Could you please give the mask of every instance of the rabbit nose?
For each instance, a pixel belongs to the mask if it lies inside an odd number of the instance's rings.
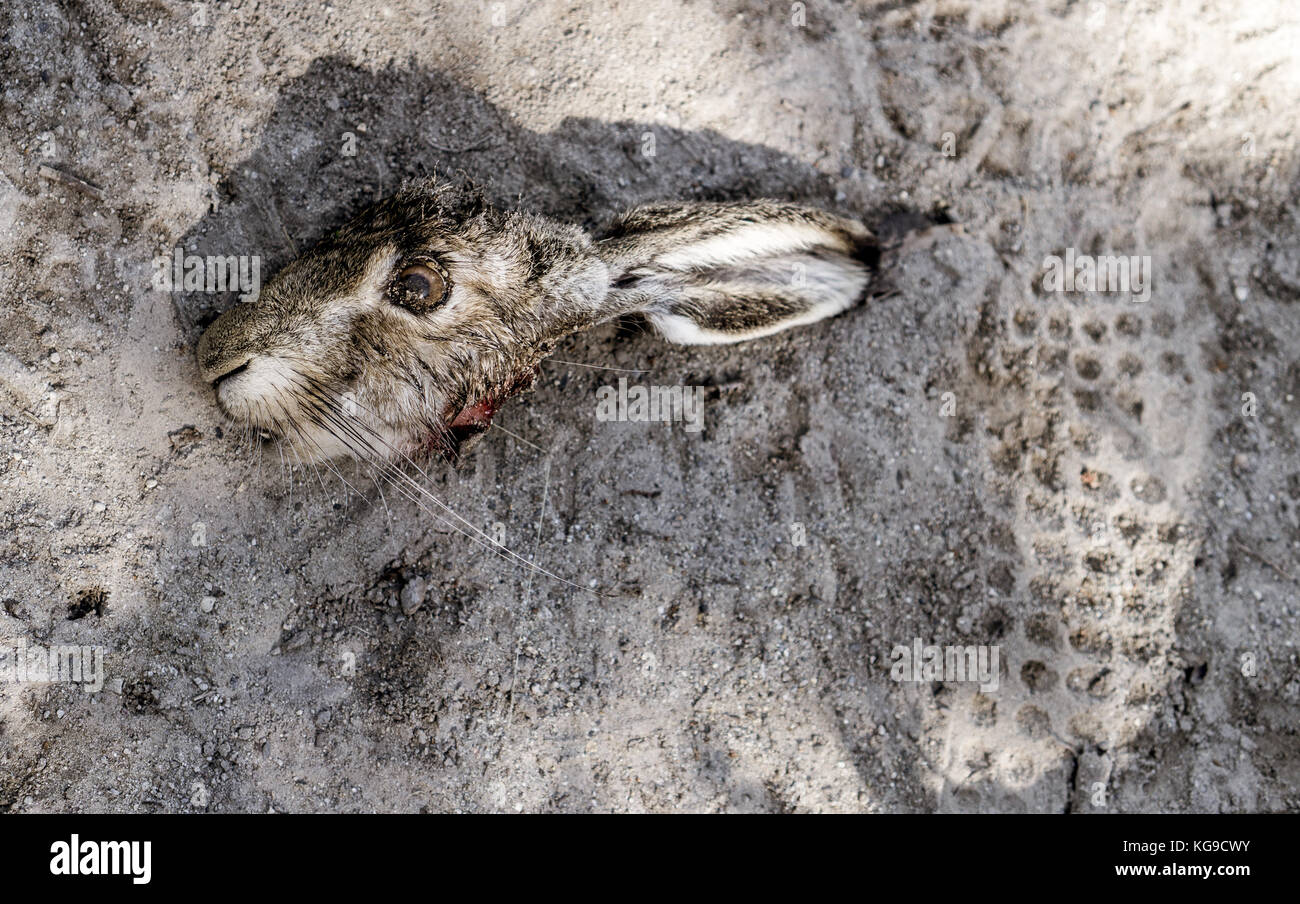
[[[254,313],[252,305],[238,304],[211,324],[200,339],[197,348],[197,356],[201,374],[206,382],[215,383],[247,367],[256,352],[247,345],[247,327]]]
[[[247,370],[251,359],[230,369],[209,381],[219,386],[222,381],[237,375]]]

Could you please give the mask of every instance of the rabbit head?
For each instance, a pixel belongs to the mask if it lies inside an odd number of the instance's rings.
[[[662,204],[640,207],[622,216],[596,241],[577,228],[534,215],[496,210],[471,189],[429,182],[408,188],[366,210],[280,271],[250,304],[239,304],[212,323],[199,341],[198,358],[203,378],[215,384],[219,404],[233,418],[292,443],[306,458],[356,457],[387,460],[439,452],[454,457],[468,438],[484,431],[503,400],[531,385],[537,367],[563,337],[618,316],[640,312],[671,342],[734,343],[836,314],[862,299],[876,260],[875,240],[861,224],[823,212],[782,202]]]

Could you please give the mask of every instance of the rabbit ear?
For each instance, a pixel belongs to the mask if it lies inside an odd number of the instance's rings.
[[[597,242],[597,250],[609,269],[612,282],[607,303],[621,313],[642,312],[670,342],[689,344],[729,343],[760,337],[837,314],[861,300],[880,256],[873,234],[859,223],[818,210],[780,202],[761,201],[742,203],[695,203],[661,204],[639,207],[622,216]]]

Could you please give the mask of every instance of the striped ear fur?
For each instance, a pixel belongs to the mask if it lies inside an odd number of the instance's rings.
[[[838,314],[863,299],[880,254],[874,236],[860,223],[818,210],[782,202],[656,204],[640,207],[623,215],[599,240],[596,249],[611,271],[610,303],[612,308],[643,313],[668,341],[687,344],[720,344],[756,338]]]

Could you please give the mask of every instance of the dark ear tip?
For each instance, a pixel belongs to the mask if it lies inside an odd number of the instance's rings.
[[[855,259],[865,264],[873,271],[879,269],[880,261],[882,255],[881,244],[873,235],[855,242],[852,255]]]
[[[914,233],[923,233],[934,227],[954,224],[953,218],[944,210],[938,209],[927,215],[914,210],[903,209],[892,212],[879,221],[876,231],[876,260],[880,255],[879,248],[891,249],[901,244],[908,235]]]

